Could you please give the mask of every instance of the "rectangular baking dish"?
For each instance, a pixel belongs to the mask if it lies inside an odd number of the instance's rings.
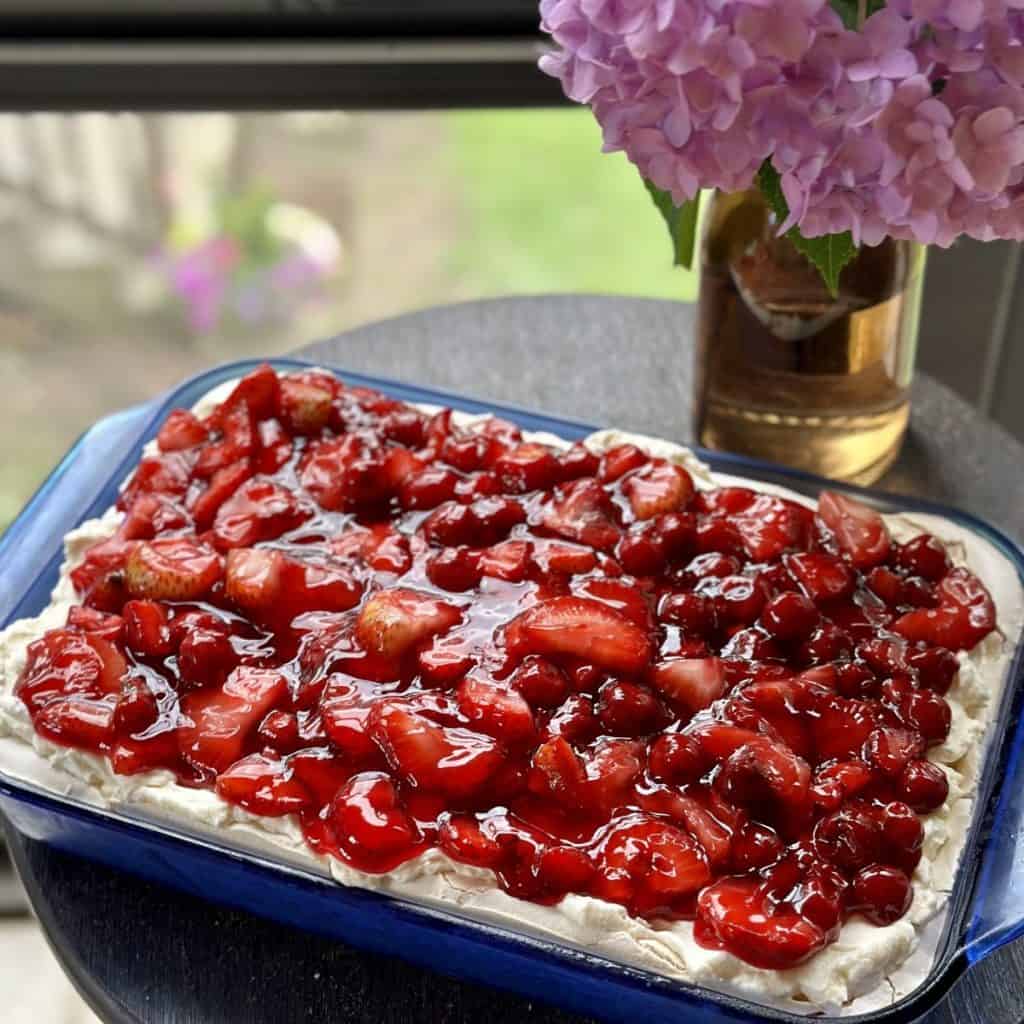
[[[603,1020],[678,1021],[698,1012],[709,1022],[748,1021],[752,1018],[796,1022],[807,1018],[618,964],[562,945],[378,893],[342,886],[304,869],[222,844],[178,827],[147,822],[38,789],[0,770],[0,809],[25,836],[212,900],[334,937],[356,947],[395,955],[444,973],[507,989]],[[933,964],[925,982],[901,1002],[866,1015],[812,1018],[820,1021],[909,1022],[929,1011],[968,967],[1024,931],[1024,791],[1022,700],[1024,696],[1024,638],[1017,638],[1014,657],[994,719],[972,821]],[[62,538],[69,529],[107,509],[169,409],[190,406],[214,386],[249,372],[257,362],[241,361],[203,372],[160,399],[101,420],[74,445],[0,541],[0,626],[40,612],[48,603],[62,560]],[[445,405],[471,412],[494,412],[531,431],[547,431],[569,439],[581,438],[596,429],[590,425],[338,370],[344,381],[375,388],[402,400]],[[848,487],[883,511],[940,514],[984,538],[1008,558],[1024,581],[1024,554],[1005,536],[974,517],[936,504]],[[696,450],[714,471],[780,484],[811,495],[835,483],[742,457]],[[271,360],[280,371],[309,365],[295,360]]]

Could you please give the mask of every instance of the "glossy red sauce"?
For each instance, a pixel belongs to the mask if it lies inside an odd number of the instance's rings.
[[[551,904],[572,891],[616,902],[647,919],[695,919],[696,939],[764,967],[792,967],[828,943],[851,912],[888,924],[907,911],[923,835],[920,819],[947,798],[946,776],[925,755],[950,729],[946,692],[958,668],[954,650],[971,648],[995,626],[987,590],[928,536],[897,545],[875,512],[838,494],[823,493],[817,510],[739,487],[697,492],[687,471],[625,445],[598,458],[578,445],[562,452],[523,442],[518,429],[496,419],[473,431],[317,372],[280,379],[267,366],[254,372],[207,418],[175,411],[159,433],[160,453],[143,459],[117,504],[127,514],[115,538],[94,545],[71,576],[83,604],[31,648],[18,690],[39,732],[55,742],[104,753],[119,774],[168,767],[184,785],[207,788],[258,815],[296,814],[311,847],[371,873],[386,871],[436,845],[457,860],[492,869],[501,887],[523,899]]]

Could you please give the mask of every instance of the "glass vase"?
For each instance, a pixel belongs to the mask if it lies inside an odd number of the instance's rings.
[[[716,194],[708,209],[703,241],[697,326],[696,433],[704,446],[754,456],[842,480],[864,484],[876,481],[897,456],[909,419],[909,386],[913,373],[926,250],[914,242],[887,240],[877,247],[862,247],[840,275],[838,295],[832,296],[816,268],[778,231],[775,218],[758,191],[726,195]]]

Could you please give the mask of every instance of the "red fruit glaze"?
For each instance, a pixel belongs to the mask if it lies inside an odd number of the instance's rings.
[[[950,730],[946,694],[957,672],[956,650],[970,648],[995,627],[995,611],[986,589],[927,535],[895,546],[877,513],[839,494],[823,493],[817,511],[742,487],[697,492],[687,471],[626,444],[598,457],[579,444],[564,453],[528,441],[500,420],[470,430],[317,372],[282,378],[261,366],[202,422],[182,410],[171,415],[117,503],[127,514],[116,536],[91,547],[71,576],[83,604],[30,648],[17,690],[41,734],[58,743],[99,752],[122,774],[162,768],[260,816],[296,815],[311,848],[366,871],[387,871],[437,845],[454,859],[494,871],[497,884],[521,898],[550,904],[571,891],[617,902],[643,918],[694,918],[697,940],[767,969],[798,965],[834,939],[846,913],[885,925],[905,913],[924,835],[920,818],[947,798],[946,775],[924,757]]]

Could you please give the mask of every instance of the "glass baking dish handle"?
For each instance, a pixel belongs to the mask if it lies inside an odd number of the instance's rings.
[[[0,625],[4,625],[23,614],[21,610],[45,607],[49,596],[36,593],[41,588],[51,589],[56,582],[59,556],[51,567],[45,563],[45,553],[63,549],[62,537],[81,520],[83,513],[102,491],[113,466],[117,466],[138,437],[140,431],[159,402],[132,407],[100,420],[78,440],[32,498],[14,523],[0,538]]]
[[[1008,683],[1016,697],[1007,712],[1008,727],[999,765],[994,772],[995,795],[990,802],[991,810],[980,823],[977,850],[981,851],[977,884],[965,936],[964,952],[969,963],[976,962],[1006,943],[1024,934],[1024,714],[1024,679],[1024,641],[1018,647]]]

